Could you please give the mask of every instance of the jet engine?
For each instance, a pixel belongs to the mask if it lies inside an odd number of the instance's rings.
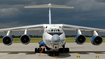
[[[103,40],[102,37],[98,36],[93,36],[91,39],[91,43],[94,45],[100,45],[101,44]]]
[[[22,43],[26,45],[30,43],[31,39],[29,35],[28,34],[24,34],[20,37],[21,43]]]
[[[2,42],[6,45],[11,45],[13,42],[13,40],[12,36],[7,35],[3,37]]]
[[[80,34],[78,34],[75,38],[75,42],[78,44],[82,44],[86,41],[86,37],[84,35]]]

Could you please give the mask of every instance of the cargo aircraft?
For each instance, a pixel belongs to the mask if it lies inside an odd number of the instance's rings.
[[[13,37],[11,35],[13,30],[14,31],[24,31],[24,33],[20,38],[21,43],[25,44],[26,45],[30,43],[31,39],[31,38],[27,33],[27,31],[36,30],[43,30],[43,36],[42,34],[43,39],[40,43],[39,41],[39,47],[37,48],[35,48],[35,53],[41,52],[42,48],[42,46],[45,46],[44,50],[43,48],[43,52],[45,52],[45,49],[46,47],[46,50],[50,51],[49,54],[50,56],[54,55],[58,56],[60,52],[61,53],[69,52],[69,48],[65,48],[66,43],[65,42],[66,39],[64,30],[71,30],[69,31],[73,30],[76,31],[77,35],[75,37],[75,42],[78,44],[83,44],[86,40],[86,38],[84,34],[82,34],[82,31],[90,31],[91,35],[92,33],[91,43],[94,45],[99,45],[101,44],[103,40],[102,37],[97,33],[100,32],[105,32],[105,29],[94,28],[81,26],[72,25],[64,24],[51,24],[51,8],[68,8],[73,9],[74,7],[59,5],[54,5],[50,3],[49,4],[39,5],[29,6],[25,6],[25,8],[48,8],[49,10],[49,24],[42,24],[32,25],[24,26],[9,28],[0,29],[0,32],[6,32],[7,34],[3,37],[2,41],[4,44],[9,46],[10,45],[13,43]]]

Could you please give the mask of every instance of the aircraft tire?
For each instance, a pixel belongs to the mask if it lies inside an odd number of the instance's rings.
[[[42,49],[43,48],[38,48],[38,53],[40,53]]]
[[[49,56],[53,56],[53,52],[51,50],[49,53]]]
[[[65,48],[65,52],[69,52],[69,48]]]
[[[50,51],[49,54],[49,56],[54,56],[52,55],[56,56],[59,56],[59,51]]]
[[[59,51],[59,53],[62,53],[69,52],[69,48],[60,48]]]
[[[36,49],[35,47],[35,53],[39,52],[38,51],[37,47]]]
[[[59,52],[57,50],[55,53],[55,56],[59,56]]]
[[[63,53],[63,48],[60,48],[59,51],[59,53]]]

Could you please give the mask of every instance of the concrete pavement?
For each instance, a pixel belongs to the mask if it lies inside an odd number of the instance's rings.
[[[75,43],[66,43],[66,47],[70,48],[70,52],[68,53],[60,53],[59,56],[49,56],[48,53],[49,52],[43,53],[39,56],[39,53],[34,53],[35,46],[36,47],[40,46],[37,44],[39,43],[31,43],[27,45],[24,45],[20,43],[13,43],[13,44],[9,46],[3,45],[5,44],[0,43],[0,59],[54,59],[54,57],[58,59],[76,59],[77,54],[79,53],[79,54],[81,58],[82,59],[95,59],[97,53],[99,55],[100,59],[105,59],[105,43],[100,44],[102,45],[96,46],[95,46],[90,43],[84,43],[83,45],[79,45]]]

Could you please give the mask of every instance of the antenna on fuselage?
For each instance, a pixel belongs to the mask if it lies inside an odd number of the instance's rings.
[[[61,5],[54,5],[50,3],[49,4],[39,5],[29,6],[25,6],[25,8],[49,8],[49,24],[51,24],[51,8],[69,8],[73,9],[74,7],[65,6]]]

